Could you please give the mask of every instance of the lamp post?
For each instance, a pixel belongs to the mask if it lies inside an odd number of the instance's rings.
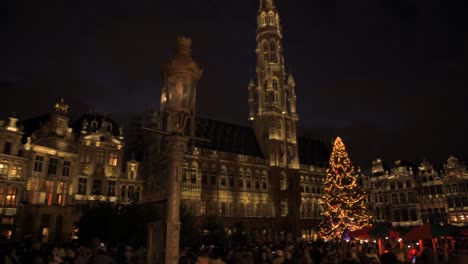
[[[166,247],[165,264],[177,264],[179,259],[180,221],[181,177],[181,165],[184,159],[184,155],[187,147],[188,137],[184,136],[187,120],[191,118],[195,118],[196,84],[203,74],[203,70],[199,66],[191,57],[191,39],[180,36],[177,40],[177,47],[176,54],[166,63],[162,65],[161,72],[164,79],[164,85],[161,96],[161,111],[163,115],[162,129],[167,133],[167,143],[166,147],[168,171],[167,186],[167,204],[166,227]]]

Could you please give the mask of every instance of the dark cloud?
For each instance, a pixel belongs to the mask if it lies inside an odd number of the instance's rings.
[[[286,68],[294,73],[297,84],[299,123],[310,135],[329,141],[333,136],[342,135],[357,164],[368,166],[373,158],[420,160],[425,157],[439,163],[451,152],[467,157],[466,125],[468,60],[464,9],[453,1],[383,0],[338,1],[334,0],[278,0],[283,25]],[[14,111],[24,118],[48,111],[58,98],[65,97],[75,115],[90,108],[113,113],[139,112],[149,107],[158,108],[161,83],[158,66],[171,56],[177,35],[189,35],[193,40],[193,55],[206,71],[200,82],[197,101],[200,115],[247,125],[247,85],[255,70],[255,30],[257,1],[170,0],[114,1],[9,1],[0,11],[5,23],[1,24],[2,29],[0,83],[3,100],[0,107],[2,117]]]

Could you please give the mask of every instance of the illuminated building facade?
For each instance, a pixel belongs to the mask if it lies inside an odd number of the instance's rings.
[[[24,134],[16,124],[17,119],[11,116],[8,122],[0,121],[0,239],[12,239],[16,229],[20,227],[17,216],[20,215],[21,207],[20,203],[25,187],[25,174],[28,164],[28,159],[24,155],[23,145],[20,141]]]
[[[325,166],[329,157],[328,149],[322,142],[303,138],[298,138],[296,134],[296,124],[298,117],[296,109],[295,82],[293,76],[285,72],[282,42],[282,35],[278,10],[273,0],[261,0],[257,16],[257,46],[255,50],[257,55],[256,79],[249,82],[248,87],[249,96],[248,103],[251,128],[198,117],[188,120],[186,135],[207,140],[193,140],[187,154],[181,175],[183,201],[194,215],[202,217],[209,216],[217,216],[228,229],[238,222],[243,222],[253,233],[256,239],[292,239],[298,237],[312,238],[316,231],[312,228],[318,224],[321,208],[318,201],[325,176]],[[146,133],[144,140],[146,148],[143,158],[144,172],[146,179],[146,202],[163,201],[166,196],[164,188],[167,176],[164,137],[153,133]],[[147,126],[164,131],[164,120],[167,115],[164,108],[165,96],[163,92],[160,111],[147,116]]]
[[[396,161],[394,167],[390,169],[385,166],[382,160],[378,159],[373,162],[371,176],[362,175],[362,185],[366,189],[368,207],[373,216],[374,222],[391,222],[393,226],[415,226],[427,223],[448,224],[462,225],[467,223],[468,213],[468,199],[466,193],[468,189],[468,174],[465,166],[456,156],[451,156],[443,166],[443,170],[437,171],[431,163],[424,161],[418,167],[404,161]]]
[[[72,232],[83,210],[98,202],[123,203],[140,202],[143,190],[143,181],[140,175],[138,162],[131,160],[126,163],[126,171],[123,170],[123,155],[124,147],[122,129],[114,122],[103,115],[87,113],[78,120],[72,123],[68,116],[68,106],[62,100],[55,105],[53,112],[32,119],[21,121],[17,127],[17,119],[11,117],[8,124],[0,123],[0,142],[3,151],[1,155],[0,165],[2,176],[0,180],[0,196],[2,203],[1,215],[4,238],[11,239],[13,233],[18,241],[28,237],[42,237],[42,241],[67,240],[72,239]]]
[[[466,167],[460,160],[460,159],[454,156],[450,156],[447,161],[444,165],[444,174],[443,183],[445,188],[444,192],[446,196],[447,202],[447,206],[448,220],[450,224],[459,225],[464,225],[468,224],[468,198],[467,194],[468,190],[468,172]]]
[[[367,197],[368,207],[373,216],[374,222],[391,222],[393,226],[414,226],[422,224],[420,213],[420,207],[416,191],[416,180],[413,173],[414,167],[411,163],[399,160],[394,163],[394,167],[389,170],[385,166],[381,159],[377,159],[373,164],[371,174],[365,182],[365,189],[367,189]]]
[[[421,214],[421,219],[423,223],[447,223],[447,201],[444,189],[444,184],[441,175],[436,171],[431,163],[425,161],[420,164],[418,171],[419,171],[417,178],[417,186],[420,204]]]

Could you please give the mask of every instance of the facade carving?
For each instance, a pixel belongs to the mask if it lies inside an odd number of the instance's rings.
[[[395,226],[414,226],[429,223],[463,225],[468,222],[468,200],[466,195],[468,183],[468,174],[465,166],[456,156],[450,156],[441,171],[437,171],[431,163],[424,161],[419,166],[403,161],[397,161],[392,169],[388,169],[379,158],[373,162],[372,172],[370,176],[361,175],[361,183],[367,191],[367,202],[375,222],[390,222]]]
[[[121,203],[140,202],[143,195],[143,180],[140,174],[139,163],[134,160],[129,161],[123,166],[124,137],[116,123],[101,114],[91,113],[84,114],[79,120],[71,122],[68,116],[68,106],[62,98],[49,113],[32,119],[19,121],[11,116],[9,122],[0,121],[0,146],[2,146],[0,157],[0,199],[2,203],[0,214],[2,218],[1,232],[3,238],[21,240],[27,237],[42,237],[42,241],[65,240],[72,239],[76,225],[83,210],[98,202]]]
[[[291,239],[305,235],[310,237],[317,232],[312,229],[318,222],[321,209],[318,202],[325,173],[324,165],[328,157],[328,150],[322,142],[310,140],[298,140],[296,133],[296,123],[298,119],[296,110],[295,82],[292,74],[286,75],[281,41],[282,33],[279,21],[279,14],[274,1],[260,1],[257,17],[257,57],[256,78],[248,83],[249,97],[249,118],[252,127],[244,127],[198,117],[191,118],[185,131],[191,137],[206,139],[210,141],[192,140],[185,155],[182,169],[182,201],[193,214],[201,218],[212,216],[222,218],[229,228],[239,221],[256,231],[257,239]],[[144,135],[145,152],[143,156],[144,175],[147,185],[146,202],[164,201],[168,174],[167,161],[168,146],[163,136],[149,132]],[[167,118],[171,115],[166,110],[167,91],[163,89],[160,112],[148,114],[146,126],[168,132]],[[192,62],[197,72],[202,72],[196,63]],[[301,158],[300,147],[305,153]],[[163,64],[163,72],[169,66]],[[173,60],[171,65],[179,63]],[[301,189],[301,184],[307,187]]]

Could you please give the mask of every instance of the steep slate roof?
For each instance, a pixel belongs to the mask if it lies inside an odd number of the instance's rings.
[[[232,124],[209,119],[197,117],[196,120],[196,129],[195,133],[196,137],[208,139],[211,141],[207,142],[196,140],[195,143],[196,147],[221,151],[226,152],[259,157],[263,158],[263,155],[257,142],[253,130],[249,127]]]
[[[216,150],[231,153],[254,156],[264,158],[255,136],[253,129],[251,127],[238,125],[205,118],[196,117],[196,129],[195,131],[196,137],[208,139],[211,140],[208,142],[195,140],[195,146],[200,148]],[[301,164],[326,166],[327,165],[330,153],[326,146],[322,141],[306,138],[298,138],[298,149],[300,161]]]

